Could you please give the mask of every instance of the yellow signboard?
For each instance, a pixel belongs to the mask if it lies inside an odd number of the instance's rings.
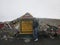
[[[32,34],[33,28],[33,21],[31,20],[25,20],[21,22],[21,34]]]

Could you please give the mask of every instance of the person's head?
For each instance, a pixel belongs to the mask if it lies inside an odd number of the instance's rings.
[[[37,21],[37,18],[33,18],[33,21]]]

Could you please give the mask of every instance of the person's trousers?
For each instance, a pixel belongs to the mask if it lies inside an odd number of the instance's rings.
[[[38,28],[35,28],[33,32],[33,35],[34,39],[38,38]]]

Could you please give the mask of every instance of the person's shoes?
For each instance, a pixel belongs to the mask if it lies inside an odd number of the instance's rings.
[[[37,38],[33,41],[38,41],[38,38]]]

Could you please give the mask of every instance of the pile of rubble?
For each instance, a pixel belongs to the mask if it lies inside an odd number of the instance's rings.
[[[0,23],[0,39],[4,39],[7,40],[7,38],[13,38],[14,34],[16,33],[16,29],[11,26],[10,23],[4,22],[5,23],[1,22]]]

